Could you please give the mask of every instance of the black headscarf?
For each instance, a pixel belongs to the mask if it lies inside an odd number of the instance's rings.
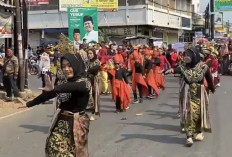
[[[196,49],[187,49],[185,52],[185,56],[189,56],[191,59],[191,63],[186,63],[186,67],[187,66],[190,68],[194,68],[201,60],[199,52],[198,53]]]
[[[70,81],[75,81],[81,78],[86,77],[85,65],[81,57],[78,53],[74,55],[75,54],[66,53],[68,54],[66,54],[62,57],[61,58],[61,64],[62,66],[62,62],[64,59],[68,60],[68,61],[73,69],[74,75],[74,77],[67,80]]]

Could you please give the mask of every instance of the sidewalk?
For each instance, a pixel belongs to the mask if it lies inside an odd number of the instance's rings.
[[[6,95],[4,91],[0,91],[0,119],[3,119],[16,114],[21,113],[25,111],[29,110],[26,106],[26,102],[34,97],[34,94],[30,91],[28,90],[27,92],[25,89],[25,92],[20,92],[21,98],[18,98],[13,101],[9,102],[4,101],[5,95]]]
[[[0,104],[0,119],[2,119],[8,117],[12,115],[14,115],[18,113],[20,113],[24,111],[26,111],[29,109],[25,107],[22,103],[12,102],[5,102],[1,101]]]

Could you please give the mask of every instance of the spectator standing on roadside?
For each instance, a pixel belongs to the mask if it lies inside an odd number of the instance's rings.
[[[4,57],[3,65],[1,65],[3,70],[3,81],[4,87],[6,91],[7,94],[6,99],[8,101],[13,101],[13,97],[12,96],[14,93],[14,97],[19,97],[19,90],[16,84],[16,81],[18,77],[18,73],[19,69],[18,59],[14,54],[12,49],[10,48],[8,48],[6,52],[5,59]],[[13,94],[12,93],[13,90]]]

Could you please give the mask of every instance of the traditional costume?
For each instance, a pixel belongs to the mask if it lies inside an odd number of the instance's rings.
[[[154,60],[155,67],[154,65],[153,69],[155,82],[156,82],[158,87],[164,90],[165,88],[165,81],[164,74],[162,73],[165,71],[160,68],[160,60],[157,56]]]
[[[171,67],[170,63],[169,62],[165,56],[164,54],[160,54],[159,58],[160,60],[160,66],[161,70],[165,70],[165,71]]]
[[[148,87],[146,82],[144,78],[145,77],[144,75],[143,60],[143,56],[141,54],[140,55],[136,49],[133,54],[133,59],[131,64],[132,66],[132,87],[134,98],[134,103],[138,103],[138,102],[142,103],[143,99],[143,96],[147,96],[149,92],[148,91]],[[140,99],[138,101],[137,93],[137,89],[138,87],[139,95]]]
[[[158,89],[156,81],[154,77],[153,71],[152,67],[153,68],[152,62],[150,57],[151,57],[150,51],[146,51],[145,54],[146,57],[144,69],[145,69],[146,76],[146,80],[149,91],[149,95],[148,98],[152,98],[153,94],[152,96],[153,93],[151,92],[154,91],[156,96],[160,95],[159,94],[159,89]]]
[[[128,84],[129,83],[127,78],[126,71],[126,70],[120,67],[120,68],[117,69],[115,68],[109,71],[111,83],[112,89],[112,98],[115,102],[116,106],[116,111],[120,112],[125,111],[129,108],[130,101],[131,103],[130,96],[131,92],[130,87]],[[121,64],[120,58],[115,57],[114,59],[114,63],[117,64]]]
[[[178,59],[178,55],[177,52],[175,52],[171,54],[171,62],[172,60],[171,65],[172,63],[171,67],[174,68],[177,66]]]
[[[68,39],[63,35],[59,44],[59,51],[64,54],[61,58],[61,65],[63,60],[67,60],[73,70],[74,76],[61,83],[53,88],[55,89],[50,89],[47,84],[42,94],[35,98],[34,100],[27,102],[27,106],[30,107],[37,105],[47,100],[54,98],[58,95],[59,102],[60,102],[52,123],[46,143],[46,157],[62,156],[71,157],[89,157],[88,148],[89,117],[85,112],[89,99],[91,88],[91,84],[86,77],[85,65],[79,54],[74,55],[74,49],[73,45],[69,43]]]
[[[218,86],[219,88],[220,84],[220,79],[218,71],[219,71],[219,63],[217,58],[216,55],[212,54],[213,56],[212,55],[213,59],[212,57],[212,63],[210,71],[211,71],[213,82],[214,86],[217,87]]]
[[[109,56],[107,56],[107,50],[108,49],[104,48],[100,50],[99,53],[99,59],[101,63],[100,74],[100,82],[101,80],[100,87],[100,93],[104,94],[109,93],[109,89],[108,76],[108,64],[107,66],[109,59],[113,58]]]
[[[221,71],[222,69],[222,75],[227,75],[228,73],[230,63],[230,59],[229,54],[228,45],[226,44],[224,44],[221,48],[219,52],[220,52],[220,57],[221,55],[223,60],[222,61],[222,66]]]
[[[185,83],[182,84],[181,93],[182,97],[181,104],[181,122],[184,126],[186,132],[187,138],[187,146],[191,146],[193,143],[192,137],[193,139],[194,133],[198,135],[194,138],[197,140],[203,140],[204,136],[203,137],[202,131],[211,132],[211,127],[209,119],[209,112],[208,108],[209,102],[208,94],[205,88],[204,83],[204,77],[206,80],[208,85],[208,89],[213,92],[215,91],[210,73],[209,67],[204,63],[200,61],[200,57],[198,52],[194,52],[193,50],[188,49],[185,53],[185,61],[186,65],[180,65],[174,69],[174,73],[178,73],[182,74]]]
[[[92,87],[92,96],[90,98],[89,104],[87,108],[87,109],[92,111],[95,115],[99,115],[100,113],[100,91],[99,86],[100,82],[99,77],[100,66],[101,64],[99,60],[97,59],[97,55],[95,51],[96,50],[89,50],[92,51],[94,56],[93,59],[89,59],[89,61],[87,63],[87,76],[90,80]],[[91,117],[92,119],[94,118],[92,117]]]

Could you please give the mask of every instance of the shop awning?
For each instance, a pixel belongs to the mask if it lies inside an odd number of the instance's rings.
[[[11,9],[9,10],[14,10],[15,8],[15,6],[11,5],[5,3],[0,1],[0,7],[2,8]]]
[[[155,40],[163,40],[163,38],[152,37],[148,39]]]
[[[126,37],[125,40],[129,40],[143,38],[143,39],[146,38],[150,38],[146,36],[140,36],[142,35],[138,36],[134,36]]]
[[[164,40],[161,38],[153,37],[145,36],[139,35],[141,36],[136,36],[126,37],[125,40],[137,39],[141,38],[145,39],[146,37],[146,39],[157,40]]]

